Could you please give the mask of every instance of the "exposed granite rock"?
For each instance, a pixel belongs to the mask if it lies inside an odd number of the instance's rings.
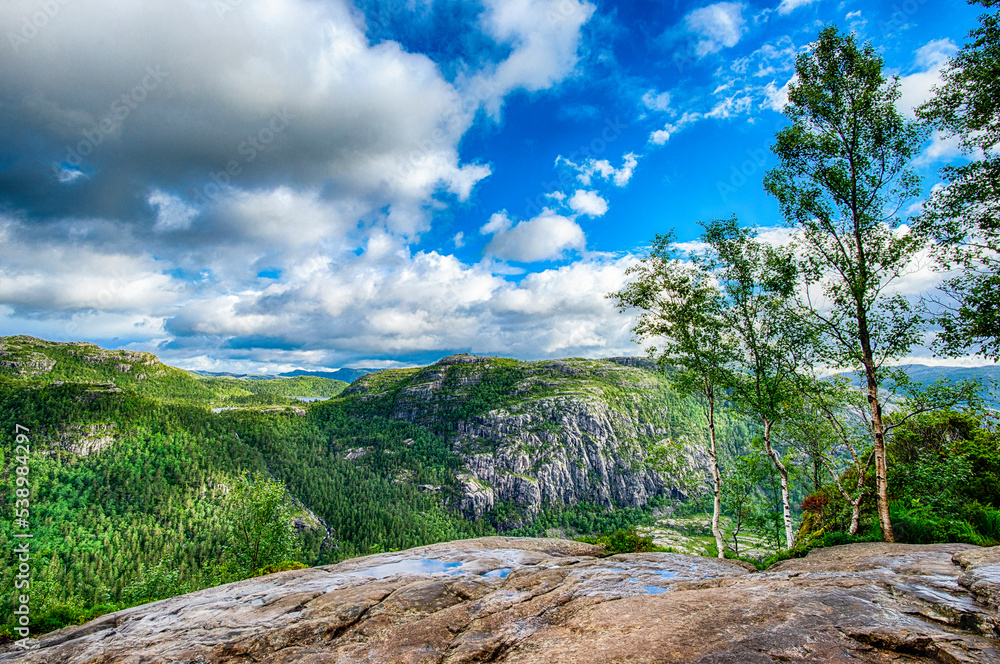
[[[131,373],[135,370],[144,370],[135,378],[146,379],[151,372],[156,375],[166,373],[167,369],[152,353],[124,350],[111,350],[103,349],[94,344],[81,342],[51,342],[25,335],[0,337],[0,375],[10,375],[32,379],[45,379],[65,354],[77,358],[84,363],[94,365],[107,365],[121,373]]]
[[[651,448],[667,438],[684,439],[690,431],[672,431],[674,421],[665,406],[669,389],[662,374],[655,373],[655,364],[644,358],[614,358],[607,360],[570,359],[526,362],[464,354],[447,357],[426,368],[380,372],[359,378],[344,394],[364,401],[379,399],[392,417],[443,431],[452,437],[453,450],[461,457],[465,469],[456,478],[463,493],[459,506],[469,518],[478,518],[502,504],[517,506],[498,527],[518,527],[546,507],[584,502],[606,507],[641,507],[659,493],[682,497],[677,478],[667,477],[646,462]],[[685,445],[679,470],[706,468],[707,455],[693,444]],[[490,396],[485,408],[469,414],[465,405],[470,400],[483,404],[486,391]]]
[[[783,662],[879,663],[884,662],[1000,662],[1000,627],[995,606],[981,605],[959,580],[995,564],[1000,552],[960,544],[923,546],[864,544],[817,550],[804,559],[784,562],[761,574],[733,562],[676,554],[650,553],[599,557],[596,547],[562,540],[493,537],[435,545],[352,560],[328,567],[292,571],[240,582],[118,612],[80,626],[68,627],[31,643],[32,650],[0,652],[0,663],[93,664],[158,663],[225,664],[240,662],[307,663],[577,663],[652,662],[740,664]]]
[[[509,409],[498,409],[459,424],[453,447],[462,457],[468,476],[462,510],[471,516],[482,516],[499,502],[508,501],[523,507],[528,514],[535,514],[547,505],[586,502],[606,507],[618,506],[639,507],[664,490],[681,496],[670,481],[646,463],[649,442],[666,435],[653,424],[633,420],[598,398],[558,396],[533,400]],[[687,452],[690,459],[702,459],[691,447]]]
[[[105,423],[96,423],[88,425],[78,424],[69,425],[67,430],[58,432],[56,439],[52,441],[53,445],[69,452],[83,456],[98,453],[102,450],[116,441],[116,425],[113,421]]]
[[[1000,547],[984,549],[974,549],[963,551],[957,554],[954,559],[966,572],[957,580],[960,585],[969,590],[977,600],[997,610],[1000,616]]]

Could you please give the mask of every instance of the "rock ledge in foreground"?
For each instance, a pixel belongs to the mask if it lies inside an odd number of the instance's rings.
[[[66,628],[35,641],[33,651],[0,653],[0,663],[115,664],[276,662],[280,663],[521,663],[704,662],[742,664],[780,662],[1000,662],[1000,548],[986,549],[960,544],[919,546],[860,544],[816,550],[804,559],[785,561],[760,574],[730,562],[678,554],[650,553],[600,557],[597,547],[563,540],[491,537],[440,544],[351,560],[332,566],[287,572],[213,588],[104,616],[83,626]]]

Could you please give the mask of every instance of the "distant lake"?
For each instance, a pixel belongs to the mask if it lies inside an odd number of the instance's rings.
[[[331,397],[300,396],[295,396],[293,397],[289,397],[300,401],[308,403],[327,400]],[[246,406],[233,406],[229,407],[216,407],[211,409],[215,414],[223,411],[249,408]]]

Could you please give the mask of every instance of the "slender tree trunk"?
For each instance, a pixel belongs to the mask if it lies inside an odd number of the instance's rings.
[[[856,535],[859,527],[861,504],[865,495],[864,488],[864,480],[866,471],[872,455],[870,454],[863,465],[848,441],[847,446],[851,452],[858,475],[856,490],[857,495],[854,499],[845,488],[832,465],[829,468],[831,476],[841,494],[847,503],[851,505],[852,509],[851,523],[849,529],[849,535]]]
[[[869,346],[863,343],[865,354],[864,362],[867,380],[867,396],[872,414],[872,426],[874,438],[874,447],[877,503],[879,521],[885,542],[894,542],[894,538],[889,511],[887,488],[887,466],[885,442],[885,429],[882,414],[882,408],[878,393],[878,383],[876,379],[874,363]]]
[[[885,443],[885,430],[883,421],[881,404],[878,392],[878,383],[869,327],[867,321],[867,308],[862,300],[856,295],[856,315],[862,355],[861,359],[865,370],[867,382],[867,398],[871,409],[876,473],[876,489],[878,513],[884,541],[894,543],[894,538],[889,511],[887,489],[887,467]],[[854,222],[854,234],[859,272],[859,282],[867,287],[869,278],[864,240],[856,204],[852,204],[852,211]],[[853,172],[854,165],[852,160],[852,183],[856,185],[856,176]]]
[[[710,441],[710,452],[714,499],[712,523],[712,530],[716,543],[719,558],[725,558],[725,545],[720,526],[721,507],[721,474],[719,469],[714,420],[714,388],[706,378],[704,382],[708,408],[708,425]]]
[[[788,479],[788,473],[786,468],[776,453],[771,444],[771,434],[772,422],[768,419],[764,417],[764,439],[766,451],[775,466],[779,471],[781,483],[781,494],[783,510],[783,517],[787,548],[792,548],[794,541],[794,537],[789,500]]]
[[[821,470],[821,459],[818,454],[814,454],[812,458],[813,464],[813,470],[814,492],[819,492],[822,488],[820,480]]]
[[[849,529],[849,535],[856,535],[859,527],[861,503],[862,496],[858,496],[856,499],[851,501],[852,509],[851,523]]]

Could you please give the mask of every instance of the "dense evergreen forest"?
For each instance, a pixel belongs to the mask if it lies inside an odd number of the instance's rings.
[[[293,512],[302,518],[302,560],[315,565],[374,551],[401,548],[493,532],[487,525],[467,522],[445,506],[454,490],[455,459],[443,439],[422,428],[382,418],[354,418],[341,403],[316,403],[304,417],[291,412],[231,411],[216,414],[204,407],[161,403],[127,392],[96,392],[88,385],[72,384],[27,388],[5,380],[0,385],[1,453],[6,471],[2,477],[3,509],[11,510],[16,476],[10,462],[16,451],[15,426],[27,429],[30,443],[31,513],[35,604],[82,616],[97,607],[126,602],[128,584],[142,580],[143,572],[162,564],[177,574],[176,588],[196,588],[217,583],[228,531],[224,497],[236,478],[258,470],[282,481],[297,500]],[[114,442],[95,454],[80,456],[51,444],[64,429],[94,427],[113,432]],[[14,547],[12,519],[0,524],[0,545]],[[344,448],[371,447],[373,452],[355,461],[344,460]],[[5,592],[12,592],[15,568],[5,560],[2,582]],[[440,492],[421,490],[420,484],[441,487]],[[10,619],[10,605],[4,606],[4,623]]]

